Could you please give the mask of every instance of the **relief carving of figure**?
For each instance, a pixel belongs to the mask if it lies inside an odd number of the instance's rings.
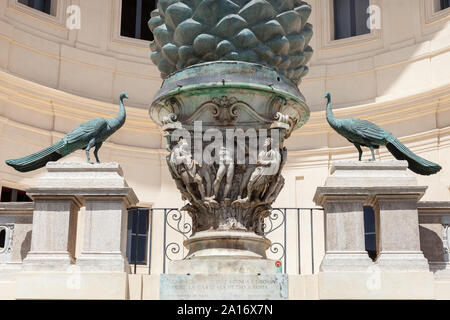
[[[214,197],[217,199],[220,188],[220,184],[226,174],[226,183],[223,194],[223,199],[227,199],[231,188],[234,174],[234,161],[233,154],[228,150],[224,147],[221,147],[219,155],[219,166],[214,184]]]
[[[251,175],[247,185],[247,198],[236,200],[236,203],[243,203],[252,201],[254,199],[262,200],[268,194],[275,175],[277,175],[280,169],[281,159],[280,151],[271,149],[273,140],[270,137],[265,140],[264,146],[266,150],[261,151],[258,156],[257,166]]]
[[[205,189],[203,185],[203,181],[202,177],[198,173],[202,166],[192,159],[191,153],[187,150],[188,144],[186,140],[181,137],[177,144],[173,149],[170,155],[169,163],[172,170],[183,182],[189,194],[195,199],[197,198],[196,193],[191,184],[196,184],[202,200],[206,198],[206,194]]]

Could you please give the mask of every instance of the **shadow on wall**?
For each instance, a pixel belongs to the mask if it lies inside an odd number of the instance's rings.
[[[32,231],[28,231],[22,243],[20,253],[22,261],[24,260],[31,248],[31,243]]]
[[[441,237],[435,232],[423,226],[419,226],[420,240],[420,245],[424,255],[428,262],[439,262],[444,261],[443,254],[443,245]]]

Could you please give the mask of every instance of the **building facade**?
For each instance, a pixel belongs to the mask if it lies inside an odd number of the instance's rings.
[[[126,101],[127,121],[122,129],[105,143],[100,153],[101,162],[118,162],[124,170],[124,176],[139,198],[138,209],[130,211],[129,244],[129,259],[138,261],[135,272],[158,274],[165,271],[165,257],[167,245],[173,242],[182,243],[183,234],[166,227],[169,216],[164,208],[181,208],[184,204],[167,169],[165,141],[159,128],[149,119],[148,108],[161,84],[158,68],[150,61],[149,41],[152,36],[146,25],[155,1],[135,0],[2,0],[0,4],[0,182],[3,202],[27,201],[22,191],[34,184],[45,170],[22,174],[5,165],[4,161],[33,153],[54,143],[82,122],[98,117],[111,118],[117,113],[119,93],[126,90],[130,98]],[[332,93],[336,117],[353,116],[371,121],[392,132],[415,153],[442,166],[441,172],[432,176],[417,176],[419,185],[428,186],[420,211],[421,234],[432,234],[436,240],[423,240],[425,256],[436,265],[445,261],[445,248],[432,244],[444,240],[441,223],[433,217],[449,214],[448,208],[430,209],[430,201],[450,201],[450,13],[447,0],[310,0],[313,9],[310,21],[314,28],[314,35],[311,45],[315,52],[310,63],[310,72],[300,85],[311,111],[310,121],[287,141],[288,160],[283,172],[286,183],[274,207],[281,208],[281,227],[272,233],[273,242],[280,242],[286,252],[274,252],[273,257],[283,259],[285,271],[289,274],[315,275],[324,254],[324,211],[298,208],[316,208],[313,199],[317,187],[323,185],[335,160],[357,159],[357,150],[326,123],[324,92]],[[22,250],[22,254],[11,253],[7,259],[19,268],[29,240],[30,205],[0,205],[0,250],[8,251],[7,241],[12,233],[10,226],[17,219],[22,228],[14,250]],[[376,252],[373,223],[367,223],[367,250]],[[85,162],[84,152],[79,151],[62,160],[68,162]],[[84,228],[78,227],[77,232],[76,254],[80,253]],[[384,147],[376,153],[377,160],[392,159],[391,155]],[[83,208],[78,215],[78,225],[83,227],[85,218]],[[182,258],[185,250],[181,247],[173,258]],[[369,159],[370,152],[365,150],[364,159]],[[13,277],[3,281],[12,285]],[[131,242],[141,243],[138,249]]]

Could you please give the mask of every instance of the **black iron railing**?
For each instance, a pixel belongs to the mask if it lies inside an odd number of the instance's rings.
[[[183,242],[188,239],[192,231],[192,227],[189,215],[176,208],[152,208],[148,210],[146,225],[148,226],[147,231],[148,239],[146,248],[148,273],[152,273],[151,266],[153,258],[162,259],[162,273],[166,273],[167,261],[180,260],[186,258],[187,253],[183,253]],[[292,239],[288,241],[287,230],[287,219],[288,215],[296,215],[297,225],[296,231],[297,249],[296,257],[288,257],[291,259],[297,259],[298,263],[298,274],[302,274],[301,259],[301,219],[302,215],[308,214],[310,222],[311,268],[313,274],[315,273],[314,248],[314,212],[323,211],[323,208],[273,208],[264,225],[264,235],[272,241],[272,243],[268,250],[271,259],[278,260],[282,263],[281,267],[283,273],[287,273],[287,264],[288,260],[287,247],[291,245]],[[163,214],[162,238],[162,253],[161,257],[152,257],[152,245],[155,240],[153,226],[155,217],[160,214]],[[131,247],[135,250],[134,254],[128,257],[130,264],[134,266],[134,273],[137,273],[137,266],[141,264],[136,257],[138,257],[140,252],[138,235],[128,240],[133,242]],[[136,230],[140,230],[139,225],[139,218],[137,222]],[[169,235],[170,231],[172,234],[171,238]],[[137,209],[132,212],[139,212]]]

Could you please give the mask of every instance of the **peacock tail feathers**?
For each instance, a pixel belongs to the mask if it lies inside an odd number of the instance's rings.
[[[311,13],[311,6],[302,0],[159,0],[157,9],[152,12],[148,25],[154,36],[154,40],[150,45],[152,52],[151,59],[158,67],[163,78],[167,78],[171,73],[199,63],[221,60],[234,60],[261,64],[273,68],[281,74],[298,84],[308,71],[306,65],[312,56],[313,51],[309,44],[313,34],[312,25],[306,22]]]
[[[408,165],[409,169],[416,173],[423,175],[429,175],[434,174],[438,172],[442,169],[440,165],[427,160],[420,157],[415,154],[404,145],[394,136],[390,135],[387,139],[388,143],[386,145],[387,149],[392,153],[397,160],[404,160],[408,161]]]
[[[50,161],[57,161],[65,155],[58,151],[64,148],[65,144],[64,140],[61,140],[49,147],[31,155],[22,158],[9,160],[6,161],[6,164],[21,172],[27,172],[35,170],[43,167]]]

